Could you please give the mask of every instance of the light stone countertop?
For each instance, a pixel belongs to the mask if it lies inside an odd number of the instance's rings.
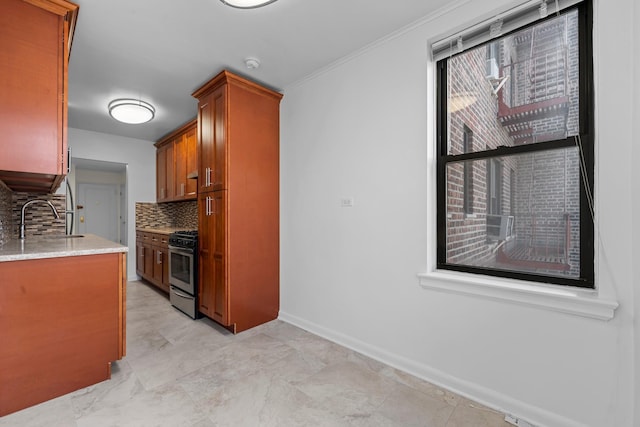
[[[186,230],[188,228],[182,227],[140,227],[136,228],[137,233],[138,232],[144,232],[160,234],[164,234],[168,235],[175,232]]]
[[[61,235],[44,237],[29,236],[24,240],[14,239],[7,241],[4,245],[0,246],[0,262],[62,257],[89,255],[111,253],[128,252],[128,247],[122,245],[92,234],[86,234],[81,237],[66,237]]]

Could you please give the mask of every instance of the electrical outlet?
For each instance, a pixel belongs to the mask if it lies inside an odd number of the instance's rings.
[[[354,205],[354,198],[352,197],[344,197],[342,198],[341,199],[341,207],[353,207]]]
[[[535,427],[534,425],[528,422],[508,414],[506,415],[505,416],[505,421],[510,424],[511,424],[517,427]]]

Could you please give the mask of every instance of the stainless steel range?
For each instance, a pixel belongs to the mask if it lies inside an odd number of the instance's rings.
[[[198,301],[198,285],[197,274],[198,268],[197,264],[198,254],[198,231],[179,231],[171,234],[168,241],[169,249],[169,268],[170,300],[171,304],[176,308],[194,319],[199,318]]]

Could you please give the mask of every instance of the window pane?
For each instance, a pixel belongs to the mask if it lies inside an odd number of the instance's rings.
[[[459,154],[464,152],[464,128],[470,129],[474,136],[473,151],[562,139],[579,134],[579,59],[578,14],[576,10],[462,53],[447,60],[448,154]]]
[[[450,264],[485,267],[502,270],[517,271],[575,278],[580,276],[580,223],[580,201],[579,157],[577,148],[572,147],[517,155],[448,163],[446,174],[447,179],[446,234],[446,262]],[[466,214],[463,205],[465,194],[474,194],[473,200],[472,215]],[[465,169],[474,176],[470,183],[473,189],[465,188]]]

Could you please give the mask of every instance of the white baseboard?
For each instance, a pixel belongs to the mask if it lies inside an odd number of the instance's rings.
[[[379,347],[373,346],[367,343],[299,317],[280,311],[278,319],[296,326],[390,366],[419,378],[488,407],[522,420],[535,427],[587,427],[585,425],[555,413],[531,405],[482,386],[482,385],[466,381],[429,366],[401,356]]]

